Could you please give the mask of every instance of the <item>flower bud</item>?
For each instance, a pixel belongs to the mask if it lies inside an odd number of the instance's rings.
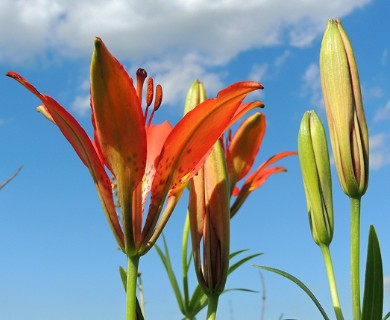
[[[332,188],[330,167],[328,150],[324,128],[320,120],[314,111],[309,111],[304,114],[301,123],[298,138],[298,151],[308,209],[311,230],[314,241],[319,245],[324,245],[328,246],[331,243],[333,235],[333,215]]]
[[[196,107],[199,104],[206,100],[206,92],[204,87],[203,82],[199,81],[200,80],[195,80],[192,84],[187,94],[185,104],[184,110],[184,114],[188,113],[190,111]]]
[[[190,182],[190,192],[188,209],[189,213],[193,253],[195,269],[199,284],[203,290],[208,295],[220,295],[224,289],[227,277],[229,264],[230,220],[230,196],[227,170],[224,152],[220,143],[221,142],[217,142],[207,159],[204,166]]]
[[[329,20],[322,42],[320,57],[320,68],[322,88],[327,115],[330,135],[334,159],[340,183],[343,190],[347,195],[353,198],[359,198],[365,193],[368,183],[368,134],[361,94],[358,72],[352,48],[348,38],[339,20]]]

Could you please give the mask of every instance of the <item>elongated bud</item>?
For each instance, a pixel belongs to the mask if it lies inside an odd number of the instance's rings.
[[[368,134],[361,94],[358,72],[352,48],[348,38],[339,20],[329,20],[322,42],[320,57],[320,67],[322,88],[327,115],[331,141],[335,163],[340,183],[343,190],[349,197],[359,198],[365,193],[368,183],[368,170],[369,166],[368,149]]]
[[[191,181],[190,186],[189,206],[188,207],[189,213],[194,263],[198,281],[204,292],[208,295],[210,294],[217,295],[221,294],[224,289],[227,277],[229,264],[230,220],[230,196],[227,171],[225,157],[221,144],[217,142],[207,159],[203,167]]]
[[[190,111],[196,107],[197,105],[206,100],[206,92],[204,86],[202,82],[198,80],[195,80],[192,84],[187,94],[186,99],[184,110],[184,114],[188,113]]]
[[[217,295],[221,294],[224,289],[227,277],[229,264],[230,224],[230,192],[225,154],[220,142],[218,141],[215,145],[206,159],[204,165],[190,181],[190,192],[188,209],[189,213],[192,244],[192,249],[194,260],[195,269],[199,284],[204,292],[208,295],[212,294]],[[206,100],[206,92],[202,82],[195,80],[191,86],[187,94],[184,113],[188,113],[199,104]]]
[[[330,167],[328,150],[324,128],[320,120],[314,111],[309,111],[304,114],[301,123],[298,138],[298,151],[308,209],[311,230],[314,241],[319,245],[324,245],[328,246],[331,243],[333,235],[333,214],[332,189]]]

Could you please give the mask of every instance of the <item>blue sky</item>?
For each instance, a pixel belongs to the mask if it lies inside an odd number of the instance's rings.
[[[340,17],[353,45],[359,68],[370,138],[370,178],[368,190],[362,202],[362,275],[364,268],[369,224],[374,224],[381,242],[385,277],[385,312],[390,311],[390,218],[390,200],[387,189],[390,173],[390,58],[389,25],[390,2],[384,0],[314,1],[246,1],[243,7],[238,0],[212,1],[140,1],[136,4],[124,1],[1,0],[0,8],[0,74],[16,70],[45,93],[50,95],[71,111],[90,133],[90,124],[88,71],[94,36],[100,36],[112,52],[132,74],[142,65],[164,88],[163,104],[156,117],[157,122],[167,118],[174,124],[181,117],[185,92],[195,78],[204,80],[209,96],[237,80],[259,80],[265,87],[262,93],[252,95],[252,99],[261,99],[266,103],[267,131],[256,164],[260,163],[277,152],[297,149],[297,136],[300,120],[305,110],[314,109],[325,119],[319,79],[318,59],[321,40],[328,18]],[[0,80],[0,181],[4,180],[23,163],[21,174],[0,192],[0,318],[13,320],[26,319],[84,319],[107,320],[124,318],[124,294],[118,273],[118,265],[125,265],[125,258],[118,250],[106,222],[89,173],[56,128],[35,111],[38,100],[13,80],[2,76]],[[294,274],[309,286],[333,317],[325,272],[320,251],[311,238],[303,189],[297,156],[282,161],[289,171],[273,177],[260,189],[255,191],[232,222],[232,251],[250,247],[250,252],[265,252],[254,263],[276,267]],[[342,306],[347,319],[351,317],[349,281],[349,204],[334,175],[335,235],[331,247]],[[272,274],[264,273],[266,285],[266,319],[278,319],[282,313],[285,318],[320,319],[320,315],[305,295],[291,283]],[[151,251],[141,262],[148,319],[181,319],[163,268],[155,252]],[[220,299],[219,319],[259,319],[261,294],[230,292]],[[165,233],[178,274],[180,270],[179,246],[186,207],[184,196],[167,226]],[[229,278],[227,288],[244,287],[261,291],[259,272],[248,263]]]

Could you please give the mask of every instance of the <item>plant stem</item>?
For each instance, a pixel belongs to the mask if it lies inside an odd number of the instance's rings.
[[[188,254],[188,242],[190,225],[189,220],[189,214],[187,211],[186,218],[183,230],[182,247],[182,268],[183,280],[184,302],[185,308],[187,308],[189,304],[189,300],[188,279],[188,262],[187,258]]]
[[[217,309],[218,305],[219,295],[217,294],[210,294],[208,297],[208,305],[207,316],[207,320],[215,320],[216,318]]]
[[[128,256],[127,280],[126,287],[126,320],[137,320],[136,313],[136,290],[137,286],[138,268],[139,261],[140,257],[137,255],[135,256]]]
[[[344,320],[344,319],[340,305],[337,289],[333,266],[331,257],[329,247],[328,245],[320,245],[323,256],[326,268],[329,284],[332,301],[335,313],[337,320]]]
[[[360,267],[360,202],[361,202],[360,198],[356,199],[350,197],[351,211],[351,280],[352,300],[353,320],[361,320],[360,294],[360,277],[359,273]]]

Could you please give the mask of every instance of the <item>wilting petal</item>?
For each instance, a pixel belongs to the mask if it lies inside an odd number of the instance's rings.
[[[31,84],[19,75],[15,73],[6,74],[19,82],[40,99],[46,108],[43,113],[46,117],[50,116],[52,120],[59,128],[83,162],[88,168],[92,176],[109,223],[112,230],[121,249],[124,249],[123,235],[116,212],[112,194],[111,182],[106,173],[93,143],[84,130],[74,118],[61,106],[53,99],[49,96],[43,95],[36,90]]]
[[[145,224],[143,237],[147,240],[150,237],[157,220],[166,196],[169,190],[171,195],[181,192],[190,178],[196,173],[203,164],[206,157],[215,143],[230,124],[231,120],[239,107],[242,101],[248,93],[261,88],[260,84],[256,82],[239,82],[221,91],[215,99],[206,100],[184,116],[179,123],[175,126],[165,142],[158,164],[152,186],[152,194],[148,217]]]
[[[139,100],[131,78],[128,75],[121,64],[113,57],[104,44],[98,37],[95,41],[95,48],[92,59],[91,68],[91,96],[94,119],[98,141],[100,148],[105,159],[108,163],[118,181],[118,186],[120,191],[131,192],[132,188],[140,182],[143,176],[146,162],[146,140],[145,123],[143,114]]]
[[[260,101],[257,101],[259,100],[248,103],[244,103],[240,105],[231,121],[230,125],[231,125],[241,118],[243,116],[248,112],[256,108],[264,108],[264,103]]]
[[[256,156],[258,152],[265,133],[266,125],[265,116],[260,113],[256,113],[244,121],[234,135],[228,147],[226,154],[226,159],[228,167],[230,186],[232,192],[236,183],[248,174],[254,162]]]
[[[237,197],[234,202],[231,208],[231,217],[233,217],[237,212],[251,192],[262,185],[267,180],[270,175],[277,173],[287,171],[285,167],[278,167],[268,168],[269,166],[283,158],[289,156],[298,154],[296,152],[283,152],[273,156],[266,161],[253,173],[247,178],[243,186],[239,192]]]

